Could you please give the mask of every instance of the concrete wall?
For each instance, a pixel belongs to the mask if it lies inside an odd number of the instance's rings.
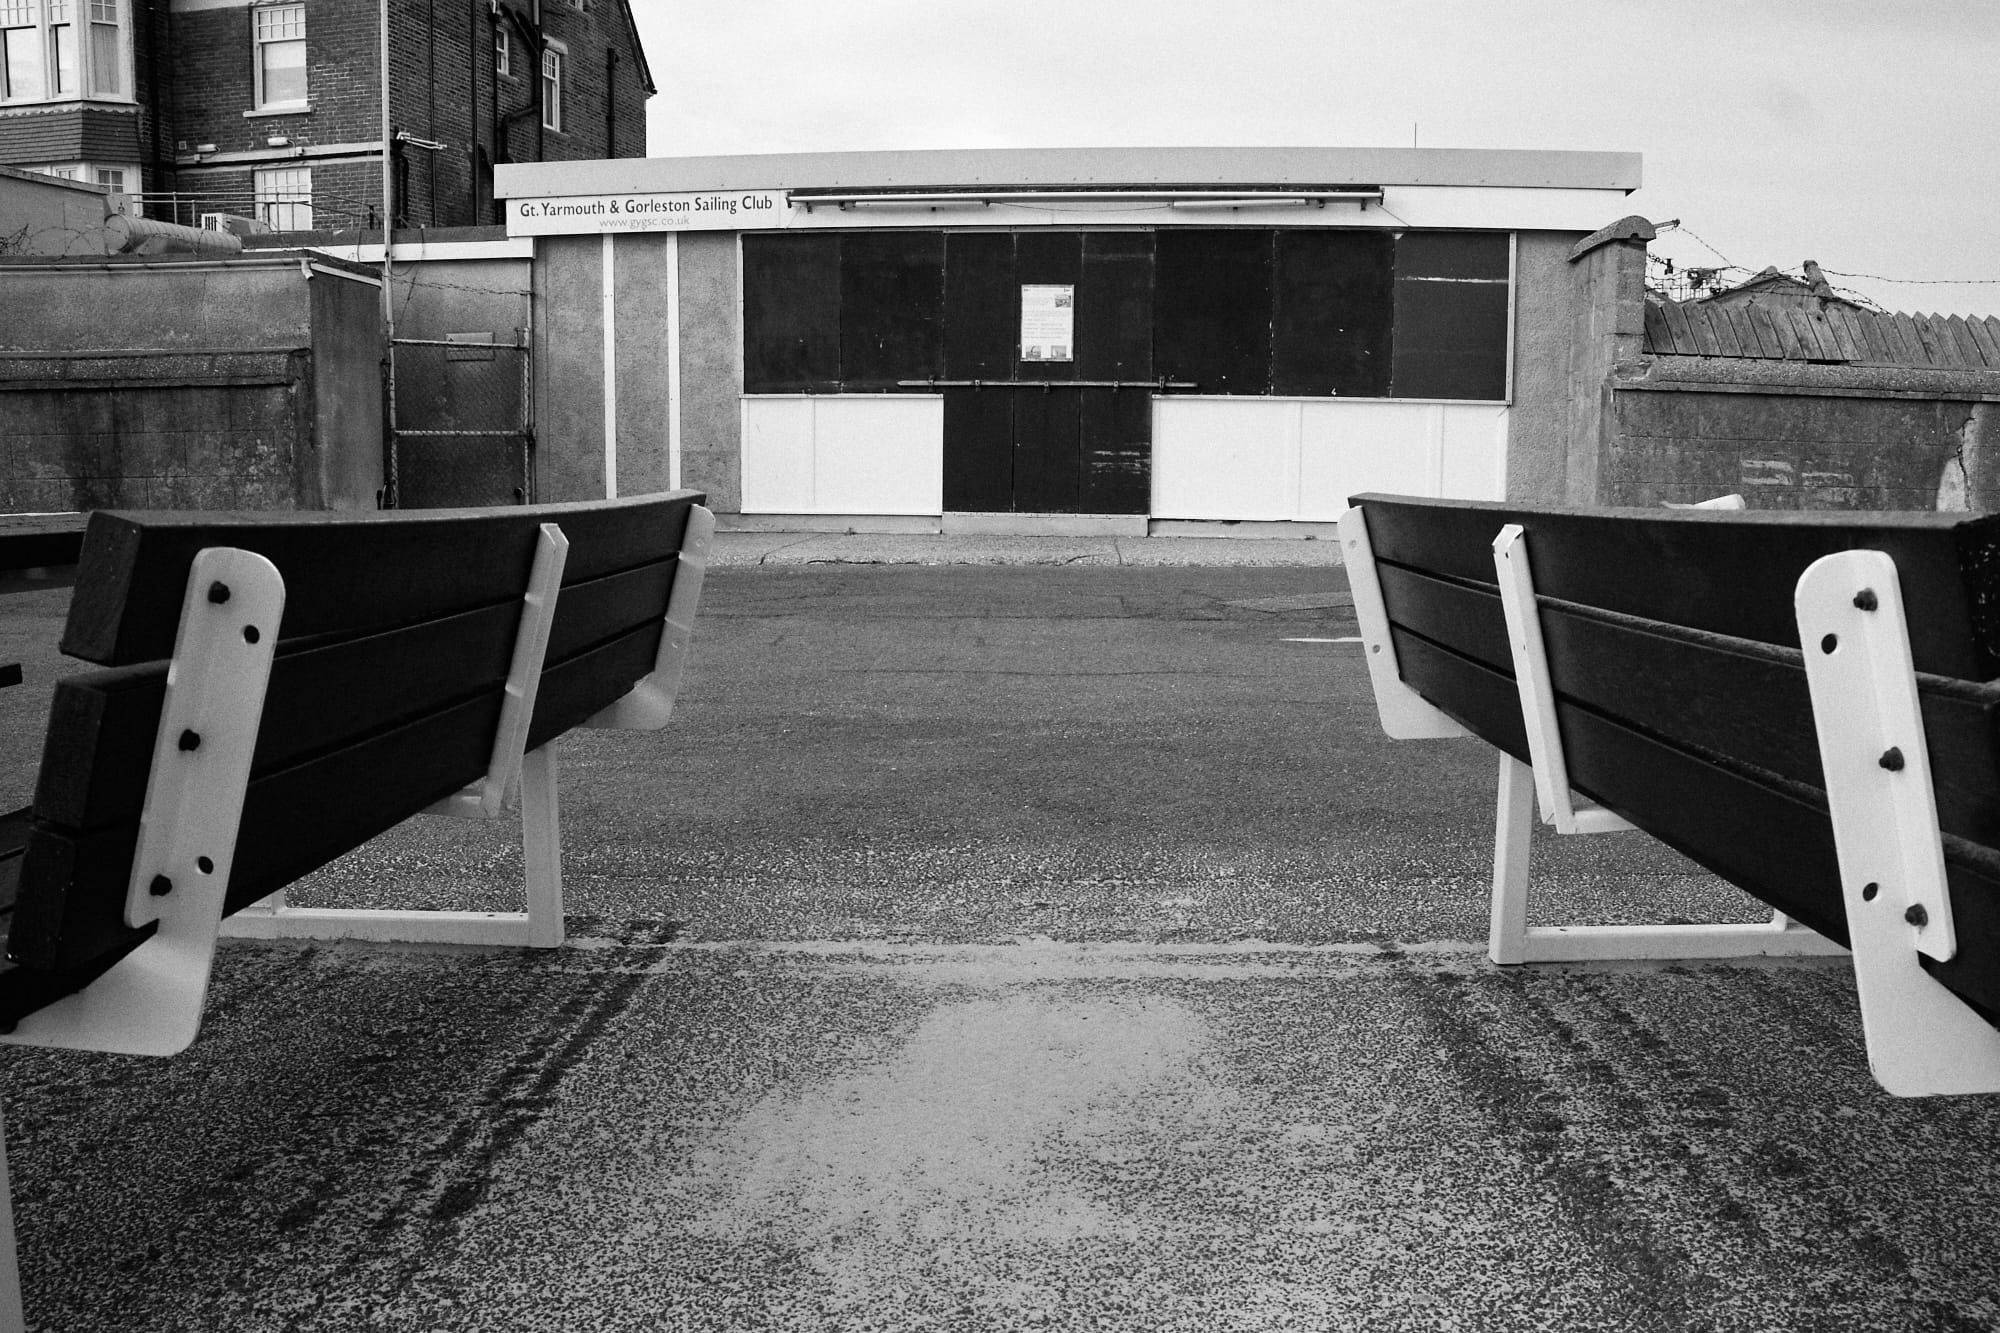
[[[1858,386],[1751,385],[1622,377],[1612,381],[1612,430],[1602,455],[1598,503],[1648,505],[1740,493],[1752,509],[2000,510],[2000,403],[1958,400]]]
[[[1515,309],[1513,403],[1508,419],[1507,497],[1539,503],[1562,503],[1566,496],[1569,447],[1573,324],[1572,307],[1578,279],[1566,256],[1579,237],[1573,232],[1517,232],[1515,263]]]
[[[1571,504],[1648,505],[1695,502],[1734,493],[1759,509],[2000,510],[2000,377],[1989,372],[1876,364],[1833,364],[1771,358],[1651,354],[1645,350],[1645,242],[1653,230],[1640,219],[1626,219],[1589,240],[1607,239],[1574,260],[1570,441],[1565,500]]]
[[[615,352],[618,489],[622,495],[672,490],[669,428],[670,396],[668,335],[670,328],[670,265],[677,238],[670,234],[637,234],[617,237],[614,250],[614,307],[618,329]]]
[[[680,241],[682,486],[705,491],[715,511],[733,513],[741,511],[742,396],[742,318],[738,239],[733,232],[683,234]]]
[[[537,351],[535,357],[536,499],[544,503],[604,497],[605,493],[603,454],[604,429],[601,241],[598,236],[545,238],[537,243],[533,295]]]
[[[309,345],[310,321],[306,285],[296,259],[282,263],[200,263],[166,266],[113,263],[73,266],[0,267],[0,308],[10,313],[0,324],[0,350],[53,351],[105,348],[206,349],[300,348]]]
[[[1570,306],[1572,323],[1568,445],[1563,502],[1583,505],[1603,503],[1599,472],[1604,452],[1612,437],[1610,377],[1617,367],[1636,363],[1643,348],[1646,244],[1643,240],[1609,240],[1573,261]]]
[[[309,279],[294,260],[233,263],[0,265],[0,308],[16,313],[0,327],[0,509],[43,511],[107,507],[301,509],[372,507],[380,480],[380,338],[375,287],[324,274]]]
[[[80,353],[0,358],[0,510],[12,512],[57,512],[111,507],[194,509],[290,509],[315,507],[322,486],[310,419],[314,399],[308,356],[300,352],[196,353],[125,357]]]
[[[51,256],[106,254],[110,248],[103,227],[107,212],[108,191],[103,187],[64,180],[0,166],[0,255]]]
[[[617,235],[613,243],[614,386],[617,441],[617,490],[624,495],[671,488],[670,266],[677,264],[680,283],[680,355],[682,398],[678,406],[683,445],[681,486],[707,491],[713,506],[733,513],[740,504],[741,346],[736,237],[731,233]],[[537,497],[549,501],[604,496],[603,242],[599,236],[542,238],[538,241],[534,274]]]

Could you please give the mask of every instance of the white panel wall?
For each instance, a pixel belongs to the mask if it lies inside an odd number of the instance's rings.
[[[943,399],[935,395],[833,395],[829,396],[746,396],[742,401],[742,513],[789,514],[941,515],[942,511]]]
[[[814,399],[804,397],[790,398],[745,398],[742,403],[741,494],[742,513],[811,513],[814,487],[813,433]]]
[[[1346,507],[1347,496],[1364,491],[1482,499],[1504,499],[1507,408],[1500,404],[1411,403],[1375,400],[1168,397],[1155,399],[1152,517],[1173,519],[1334,521]]]

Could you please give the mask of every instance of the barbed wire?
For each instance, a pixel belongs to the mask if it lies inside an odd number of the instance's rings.
[[[1977,286],[2000,285],[2000,278],[1917,279],[1895,278],[1880,275],[1856,273],[1829,269],[1822,267],[1822,272],[1836,276],[1904,285],[1938,285],[1951,286],[1956,285]]]

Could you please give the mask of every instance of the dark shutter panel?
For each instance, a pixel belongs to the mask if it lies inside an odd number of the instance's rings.
[[[1283,231],[1276,234],[1273,392],[1283,395],[1387,396],[1390,389],[1394,239],[1387,233],[1324,229]]]
[[[1405,232],[1397,241],[1392,393],[1399,398],[1502,400],[1506,394],[1509,299],[1509,237],[1502,233]]]
[[[952,512],[1004,512],[1013,509],[1012,389],[952,387],[943,390],[943,508]]]
[[[751,233],[742,237],[744,306],[744,380],[746,393],[834,392],[839,383],[840,237],[831,233],[799,235]]]
[[[935,379],[941,373],[944,293],[944,237],[942,232],[899,231],[895,232],[851,232],[843,236],[840,275],[840,359],[844,389],[872,393],[898,390],[898,381]]]
[[[1005,380],[1013,377],[1017,291],[1014,275],[1014,235],[1002,232],[950,234],[946,237],[944,336],[945,377],[951,379]]]
[[[1268,394],[1271,380],[1272,232],[1260,229],[1190,229],[1158,231],[1156,241],[1155,370],[1160,376],[1195,383],[1195,392],[1210,394]]]
[[[1081,379],[1152,380],[1153,270],[1153,236],[1150,232],[1089,233],[1083,236],[1083,276],[1077,295],[1077,372]]]

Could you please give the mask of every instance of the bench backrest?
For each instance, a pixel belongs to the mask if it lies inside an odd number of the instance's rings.
[[[1529,756],[1509,641],[1494,569],[1493,538],[1509,523],[1524,529],[1571,786],[1766,902],[1835,940],[1846,941],[1845,915],[1794,605],[1798,577],[1818,557],[1847,550],[1883,550],[1895,560],[1907,614],[1961,952],[1933,973],[1989,1016],[2000,1015],[2000,688],[2000,547],[2000,517],[1925,514],[1562,509],[1365,495],[1353,500],[1365,515],[1402,680],[1462,725],[1526,763]]]
[[[223,910],[238,911],[480,778],[487,772],[541,524],[557,523],[570,544],[526,746],[535,748],[617,701],[654,667],[683,533],[699,494],[681,492],[623,500],[499,509],[342,514],[94,514],[84,541],[62,650],[106,669],[65,678],[56,687],[6,952],[23,969],[62,985],[86,980],[135,947],[148,933],[124,925],[124,903],[171,655],[191,563],[202,548],[235,546],[269,558],[285,582],[285,605]]]

